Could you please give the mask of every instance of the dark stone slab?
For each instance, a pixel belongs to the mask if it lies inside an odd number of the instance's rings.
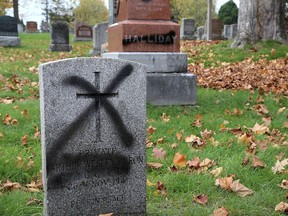
[[[68,51],[68,53],[71,49],[71,47],[69,44],[69,27],[67,23],[63,22],[56,22],[51,24],[51,42],[49,48],[52,51]]]
[[[13,17],[9,16],[0,16],[0,36],[18,36],[17,20]]]

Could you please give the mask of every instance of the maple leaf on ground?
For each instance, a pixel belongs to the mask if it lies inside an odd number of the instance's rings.
[[[162,167],[164,165],[160,163],[149,163],[148,161],[147,166],[150,167],[152,169],[158,169]]]
[[[173,165],[173,166],[168,168],[170,172],[178,172],[178,168],[177,167]]]
[[[229,216],[229,213],[227,209],[223,207],[216,209],[213,214],[213,216]]]
[[[36,126],[34,126],[34,134],[33,138],[36,139],[41,138],[41,133],[38,127]]]
[[[234,180],[235,176],[236,175],[232,175],[222,178],[216,179],[215,184],[217,186],[219,186],[224,189],[228,191],[231,191],[231,186]]]
[[[28,135],[23,135],[25,136],[21,137],[21,144],[23,145],[27,145],[28,141]]]
[[[150,125],[147,130],[148,134],[152,135],[155,131],[157,129],[155,128]]]
[[[164,142],[164,138],[160,138],[156,141],[156,145],[160,144]]]
[[[28,206],[33,205],[43,205],[42,201],[35,198],[31,198],[27,203],[26,205]]]
[[[160,194],[166,196],[167,194],[167,190],[165,184],[160,181],[158,181],[156,187],[156,191],[154,192],[156,195]]]
[[[2,120],[3,124],[6,125],[10,125],[11,124],[12,118],[10,114],[7,114]]]
[[[173,163],[177,168],[181,168],[186,167],[186,163],[187,163],[186,159],[186,155],[183,154],[183,155],[179,152],[177,152],[174,157],[173,162]]]
[[[240,137],[243,133],[243,131],[241,127],[237,128],[234,128],[230,129],[230,132],[235,135]]]
[[[168,123],[170,121],[170,117],[165,113],[163,111],[161,118],[165,123]]]
[[[253,136],[249,134],[245,133],[244,134],[238,137],[238,142],[241,143],[245,144],[246,145],[250,144],[253,138]]]
[[[278,115],[286,110],[286,107],[283,107],[279,109],[277,113]]]
[[[249,157],[245,157],[245,158],[242,162],[241,164],[244,166],[248,164],[250,160]]]
[[[259,158],[254,156],[252,159],[252,166],[255,168],[264,168],[265,166],[264,162],[262,162]]]
[[[25,118],[29,119],[30,117],[27,110],[25,108],[21,113]]]
[[[267,117],[263,117],[262,120],[264,122],[264,126],[268,127],[271,123],[272,121],[272,117],[270,116],[265,116]]]
[[[277,160],[275,165],[273,168],[272,166],[272,170],[274,174],[278,173],[282,173],[285,172],[285,166],[288,165],[288,159],[285,159],[281,161],[279,160]]]
[[[146,181],[146,185],[150,187],[157,185],[155,184],[157,183],[152,183],[151,181],[147,179]]]
[[[206,129],[205,130],[200,132],[201,137],[205,140],[209,140],[212,136],[213,135],[215,134],[212,130],[208,131],[210,130]]]
[[[288,203],[282,202],[281,202],[275,207],[275,211],[277,212],[288,213]]]
[[[215,169],[211,171],[210,170],[210,174],[214,176],[214,177],[218,177],[223,171],[224,170],[223,167],[220,167]]]
[[[179,148],[178,147],[180,146],[176,143],[174,143],[169,146],[173,149]]]
[[[153,156],[158,159],[164,159],[164,157],[165,157],[167,152],[164,150],[162,149],[164,148],[157,149],[159,148],[154,148],[153,151],[152,156]]]
[[[5,191],[11,191],[19,189],[20,189],[24,188],[17,182],[12,182],[9,180],[6,181],[6,182],[2,184],[1,191],[7,192]]]
[[[269,132],[270,132],[268,127],[264,125],[259,125],[257,122],[252,129],[253,132],[258,135],[269,134]]]
[[[240,185],[240,181],[239,179],[235,181],[231,184],[231,190],[237,194],[237,195],[241,197],[245,197],[249,195],[253,194],[253,191],[241,184]]]
[[[258,104],[254,106],[254,107],[259,114],[261,115],[265,115],[269,113],[269,112],[267,108],[264,104]]]
[[[176,135],[178,141],[181,141],[182,139],[183,134],[179,132],[177,132]]]
[[[185,138],[185,142],[187,142],[189,146],[190,144],[192,147],[198,149],[196,148],[204,147],[206,146],[206,142],[202,140],[198,137],[192,134],[190,136]]]
[[[196,170],[200,168],[200,165],[201,161],[199,157],[194,157],[194,158],[191,162],[190,160],[188,161],[187,162],[189,169],[192,169],[190,170],[196,169]]]
[[[281,187],[283,189],[288,190],[288,180],[284,179],[285,180],[282,180],[281,184],[278,186]]]
[[[6,99],[1,99],[0,102],[6,104],[11,104],[16,100],[13,98],[4,98]]]
[[[200,163],[200,167],[205,167],[209,168],[215,165],[215,162],[214,161],[209,159],[210,158],[206,158]]]
[[[113,216],[115,214],[111,213],[106,213],[108,214],[99,214],[99,216]]]
[[[199,204],[204,205],[208,202],[208,198],[207,195],[203,194],[196,196],[194,196],[194,202],[198,203]]]
[[[200,119],[197,119],[192,123],[191,124],[192,127],[199,127],[197,128],[202,127],[203,123],[202,120],[202,116]]]

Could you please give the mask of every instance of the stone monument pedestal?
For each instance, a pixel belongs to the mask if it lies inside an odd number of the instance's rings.
[[[12,47],[21,46],[21,41],[20,37],[12,36],[0,36],[0,46],[7,47]]]
[[[187,73],[187,54],[182,53],[166,52],[113,52],[111,53],[103,53],[101,57],[107,58],[122,59],[136,62],[144,64],[148,66],[147,73],[147,102],[153,105],[161,106],[168,105],[196,105],[196,75]]]

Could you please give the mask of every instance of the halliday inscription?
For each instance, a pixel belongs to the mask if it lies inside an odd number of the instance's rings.
[[[44,204],[45,208],[45,215],[96,215],[110,213],[117,215],[145,215],[146,173],[145,150],[146,86],[146,66],[121,60],[116,60],[96,58],[75,58],[48,63],[40,66],[40,83],[41,117],[43,160],[43,174],[45,194]]]

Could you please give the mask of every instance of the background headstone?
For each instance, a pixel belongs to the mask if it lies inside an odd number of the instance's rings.
[[[205,32],[205,27],[203,26],[201,26],[197,28],[197,40],[204,40],[202,38]]]
[[[26,32],[29,33],[37,33],[39,32],[38,27],[38,26],[37,22],[33,21],[27,21],[26,24]]]
[[[0,46],[6,47],[13,46],[21,46],[21,40],[18,36],[18,32],[17,21],[16,19],[10,16],[0,16]]]
[[[180,36],[182,40],[192,40],[196,39],[195,34],[195,21],[194,19],[184,18],[182,20],[180,31]]]
[[[41,127],[42,140],[43,180],[45,193],[44,206],[46,216],[98,215],[112,213],[116,216],[127,215],[144,216],[146,211],[146,131],[146,65],[119,60],[96,58],[76,58],[57,61],[40,65],[39,73],[40,77]]]
[[[212,36],[211,40],[219,40],[224,39],[222,35],[222,31],[223,25],[222,21],[219,19],[211,19]],[[201,37],[204,39],[208,38],[207,37],[207,21],[205,24],[205,32],[203,36]]]
[[[74,40],[75,41],[91,41],[93,37],[93,34],[92,27],[88,25],[81,23],[79,23],[76,27],[75,35]]]
[[[65,51],[69,52],[72,48],[70,44],[69,46],[69,27],[67,23],[63,22],[56,22],[51,24],[51,42],[49,48],[50,51]]]
[[[237,30],[238,26],[237,24],[234,24],[230,25],[224,25],[223,36],[228,39],[232,39],[236,37],[237,35]]]
[[[106,22],[102,23],[100,23],[94,26],[93,29],[93,50],[90,51],[91,56],[92,55],[96,55],[101,54],[101,46],[106,43],[108,42],[108,33],[107,35],[108,23]]]

